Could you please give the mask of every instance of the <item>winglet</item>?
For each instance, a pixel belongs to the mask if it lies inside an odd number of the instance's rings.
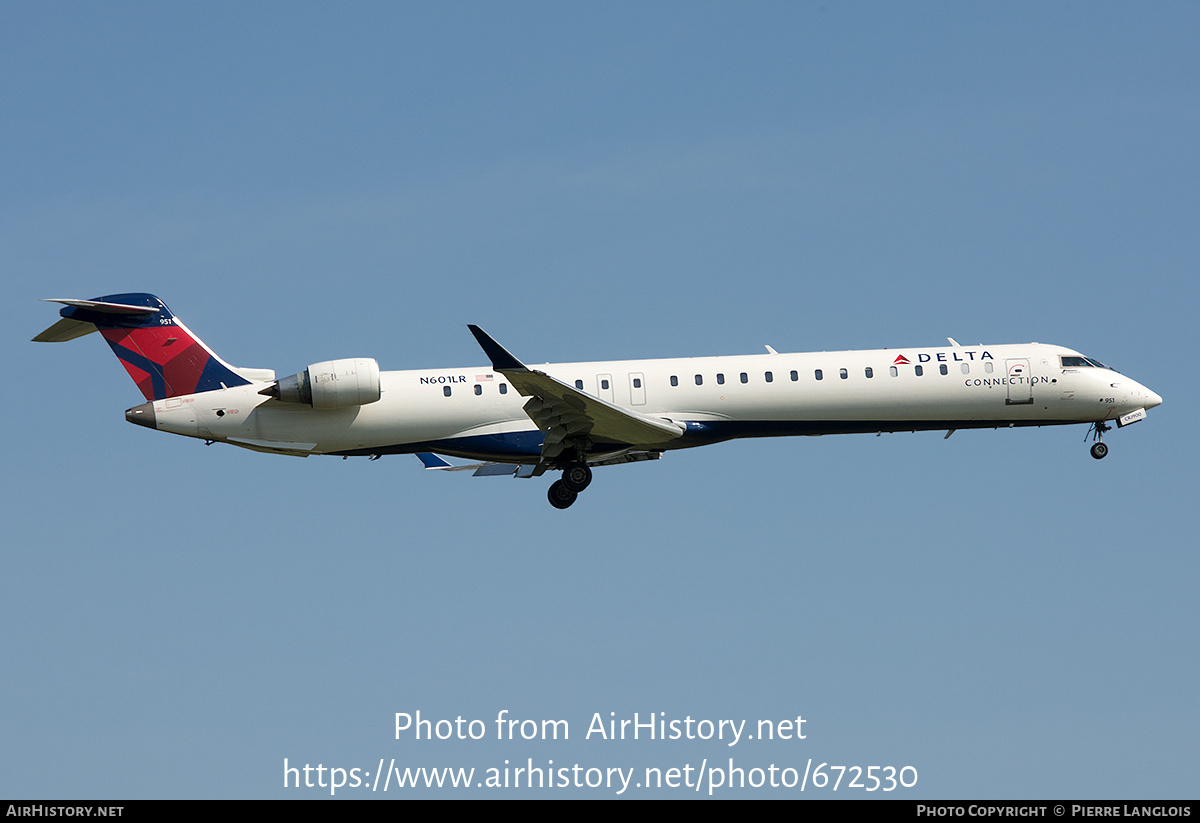
[[[507,370],[527,371],[527,367],[478,326],[469,324],[468,327],[486,354],[492,362],[493,368],[497,371],[503,372]]]

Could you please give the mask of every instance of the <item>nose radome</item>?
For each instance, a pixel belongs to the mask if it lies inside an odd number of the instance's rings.
[[[1145,404],[1145,408],[1150,409],[1159,406],[1162,402],[1162,398],[1153,391],[1147,390],[1147,400]]]

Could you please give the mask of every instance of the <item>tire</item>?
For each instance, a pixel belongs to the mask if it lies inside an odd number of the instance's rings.
[[[565,509],[570,507],[575,501],[577,497],[577,493],[571,490],[560,480],[555,482],[549,487],[548,494],[548,499],[551,505],[558,509]]]
[[[1109,450],[1107,445],[1102,442],[1097,442],[1092,445],[1090,452],[1092,457],[1098,460],[1103,458],[1107,455]]]
[[[592,480],[592,470],[586,464],[580,463],[575,463],[567,467],[563,472],[562,481],[566,488],[577,494],[586,489]]]

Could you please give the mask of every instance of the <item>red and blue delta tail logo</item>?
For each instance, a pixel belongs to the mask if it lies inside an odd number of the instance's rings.
[[[148,401],[198,393],[249,384],[249,380],[236,373],[181,323],[158,297],[143,292],[102,296],[89,301],[70,301],[68,306],[60,311],[62,317],[81,324],[92,324],[100,332]]]

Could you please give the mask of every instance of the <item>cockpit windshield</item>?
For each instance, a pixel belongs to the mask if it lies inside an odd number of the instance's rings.
[[[1081,356],[1060,356],[1062,368],[1088,368],[1092,367],[1113,370],[1113,369],[1097,360]]]

